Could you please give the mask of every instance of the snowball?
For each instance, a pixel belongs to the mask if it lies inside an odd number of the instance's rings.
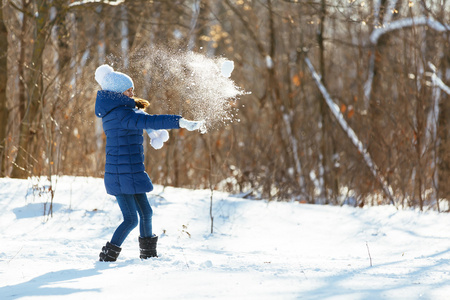
[[[232,72],[234,69],[234,62],[232,61],[227,60],[223,62],[221,68],[221,72],[224,77],[230,77]]]
[[[114,69],[110,66],[106,64],[105,64],[98,67],[95,72],[95,80],[99,83],[97,84],[102,85],[104,79],[106,75],[114,71]]]

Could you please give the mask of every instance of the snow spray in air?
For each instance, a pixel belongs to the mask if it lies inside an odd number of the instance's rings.
[[[138,95],[144,97],[148,96],[151,103],[150,112],[153,113],[156,105],[164,110],[170,110],[188,119],[205,121],[205,127],[201,129],[202,134],[209,130],[238,120],[236,116],[238,109],[236,103],[239,96],[247,93],[237,86],[230,76],[234,69],[234,62],[221,57],[211,58],[199,53],[191,52],[175,51],[159,48],[152,48],[137,52],[129,56],[130,71],[129,75],[134,79]],[[108,57],[110,61],[114,57]]]

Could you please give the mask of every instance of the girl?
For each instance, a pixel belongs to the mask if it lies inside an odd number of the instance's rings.
[[[95,78],[102,88],[97,94],[95,106],[95,113],[97,117],[102,118],[103,129],[106,135],[106,159],[104,181],[107,193],[115,196],[123,216],[123,221],[115,231],[111,239],[102,249],[100,255],[100,261],[116,261],[120,253],[122,244],[130,232],[139,224],[140,236],[139,235],[140,258],[145,259],[157,256],[156,246],[158,238],[152,231],[152,209],[145,194],[153,189],[152,183],[144,168],[143,137],[143,130],[156,130],[185,128],[190,131],[200,129],[204,122],[189,121],[177,115],[150,115],[139,109],[148,106],[148,101],[134,100],[134,83],[128,75],[115,71],[108,65],[102,65],[95,71]]]

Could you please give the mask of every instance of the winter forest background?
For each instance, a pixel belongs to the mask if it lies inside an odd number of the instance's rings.
[[[156,151],[146,143],[146,170],[155,183],[179,187],[217,189],[259,199],[294,200],[306,203],[373,205],[392,203],[398,206],[449,211],[450,193],[450,2],[445,0],[251,0],[97,1],[3,0],[0,9],[0,176],[19,178],[47,176],[55,186],[58,177],[52,175],[103,176],[105,137],[94,110],[96,92],[99,88],[94,79],[95,68],[107,62],[117,70],[128,74],[134,79],[137,95],[152,102],[148,113],[177,113],[193,120],[196,116],[184,79],[189,77],[189,65],[174,67],[173,62],[193,52],[207,58],[222,58],[234,61],[235,68],[231,78],[244,93],[228,102],[229,114],[213,120],[207,134],[172,131],[170,139],[163,149]]]

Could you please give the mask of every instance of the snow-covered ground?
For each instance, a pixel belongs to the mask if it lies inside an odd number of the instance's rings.
[[[339,207],[245,200],[215,191],[213,200],[214,234],[210,234],[210,191],[156,187],[149,197],[154,209],[153,231],[160,236],[158,250],[160,257],[143,261],[138,258],[138,230],[133,231],[124,243],[122,252],[116,263],[97,263],[99,251],[121,221],[121,213],[113,198],[105,193],[102,179],[75,177],[60,177],[56,185],[52,219],[43,216],[44,204],[49,198],[48,192],[33,186],[33,181],[0,178],[0,299],[237,299],[450,299],[450,215],[433,212],[398,211],[392,206],[367,208]]]

